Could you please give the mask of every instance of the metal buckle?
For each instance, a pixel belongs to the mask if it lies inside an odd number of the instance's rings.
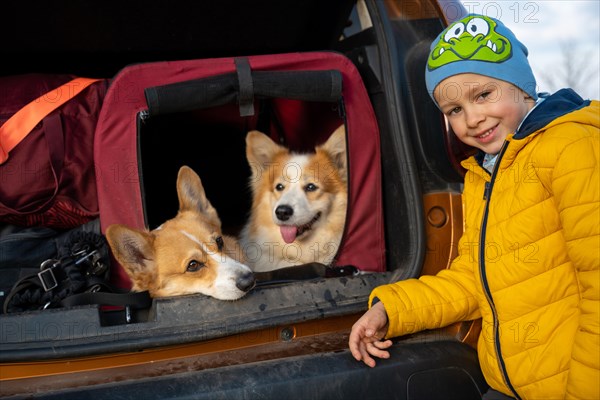
[[[37,274],[40,280],[45,291],[47,292],[57,287],[58,283],[51,268],[48,268],[43,270]]]

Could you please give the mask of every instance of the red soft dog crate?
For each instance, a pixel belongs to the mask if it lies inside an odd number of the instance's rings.
[[[247,218],[251,202],[248,180],[250,172],[245,155],[245,137],[248,130],[259,129],[294,150],[307,151],[326,140],[329,134],[342,122],[346,123],[348,139],[349,193],[347,219],[344,236],[336,260],[336,265],[354,265],[364,271],[380,272],[386,270],[382,204],[379,131],[373,109],[361,78],[353,63],[342,55],[334,52],[313,52],[141,64],[126,67],[112,81],[100,115],[95,138],[95,156],[101,224],[103,231],[111,224],[119,223],[138,228],[154,228],[164,221],[175,216],[178,204],[175,186],[177,171],[181,165],[189,165],[200,175],[209,199],[218,211],[225,233],[237,234]],[[129,278],[118,268],[112,276],[125,287]]]

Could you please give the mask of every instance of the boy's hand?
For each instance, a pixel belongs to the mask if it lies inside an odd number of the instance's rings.
[[[353,326],[349,338],[349,346],[352,354],[356,360],[363,361],[368,367],[375,367],[376,363],[372,356],[386,359],[390,357],[389,352],[385,350],[393,344],[391,340],[381,341],[387,332],[388,326],[388,318],[383,304],[380,302],[371,307]]]

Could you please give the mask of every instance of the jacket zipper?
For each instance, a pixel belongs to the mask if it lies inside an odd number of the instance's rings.
[[[494,344],[497,355],[499,368],[501,372],[505,383],[517,399],[521,399],[510,381],[502,355],[499,337],[499,324],[497,312],[491,293],[487,279],[485,267],[485,253],[486,231],[490,200],[493,186],[501,160],[509,142],[505,141],[497,158],[490,181],[485,183],[484,195],[485,205],[480,234],[479,261],[479,267],[483,290],[491,309],[493,316]]]

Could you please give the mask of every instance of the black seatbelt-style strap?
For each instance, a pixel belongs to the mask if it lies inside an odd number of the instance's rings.
[[[252,116],[255,114],[254,107],[254,88],[251,70],[249,62],[247,58],[235,58],[235,62],[239,86],[239,92],[238,99],[240,114],[241,117]]]

